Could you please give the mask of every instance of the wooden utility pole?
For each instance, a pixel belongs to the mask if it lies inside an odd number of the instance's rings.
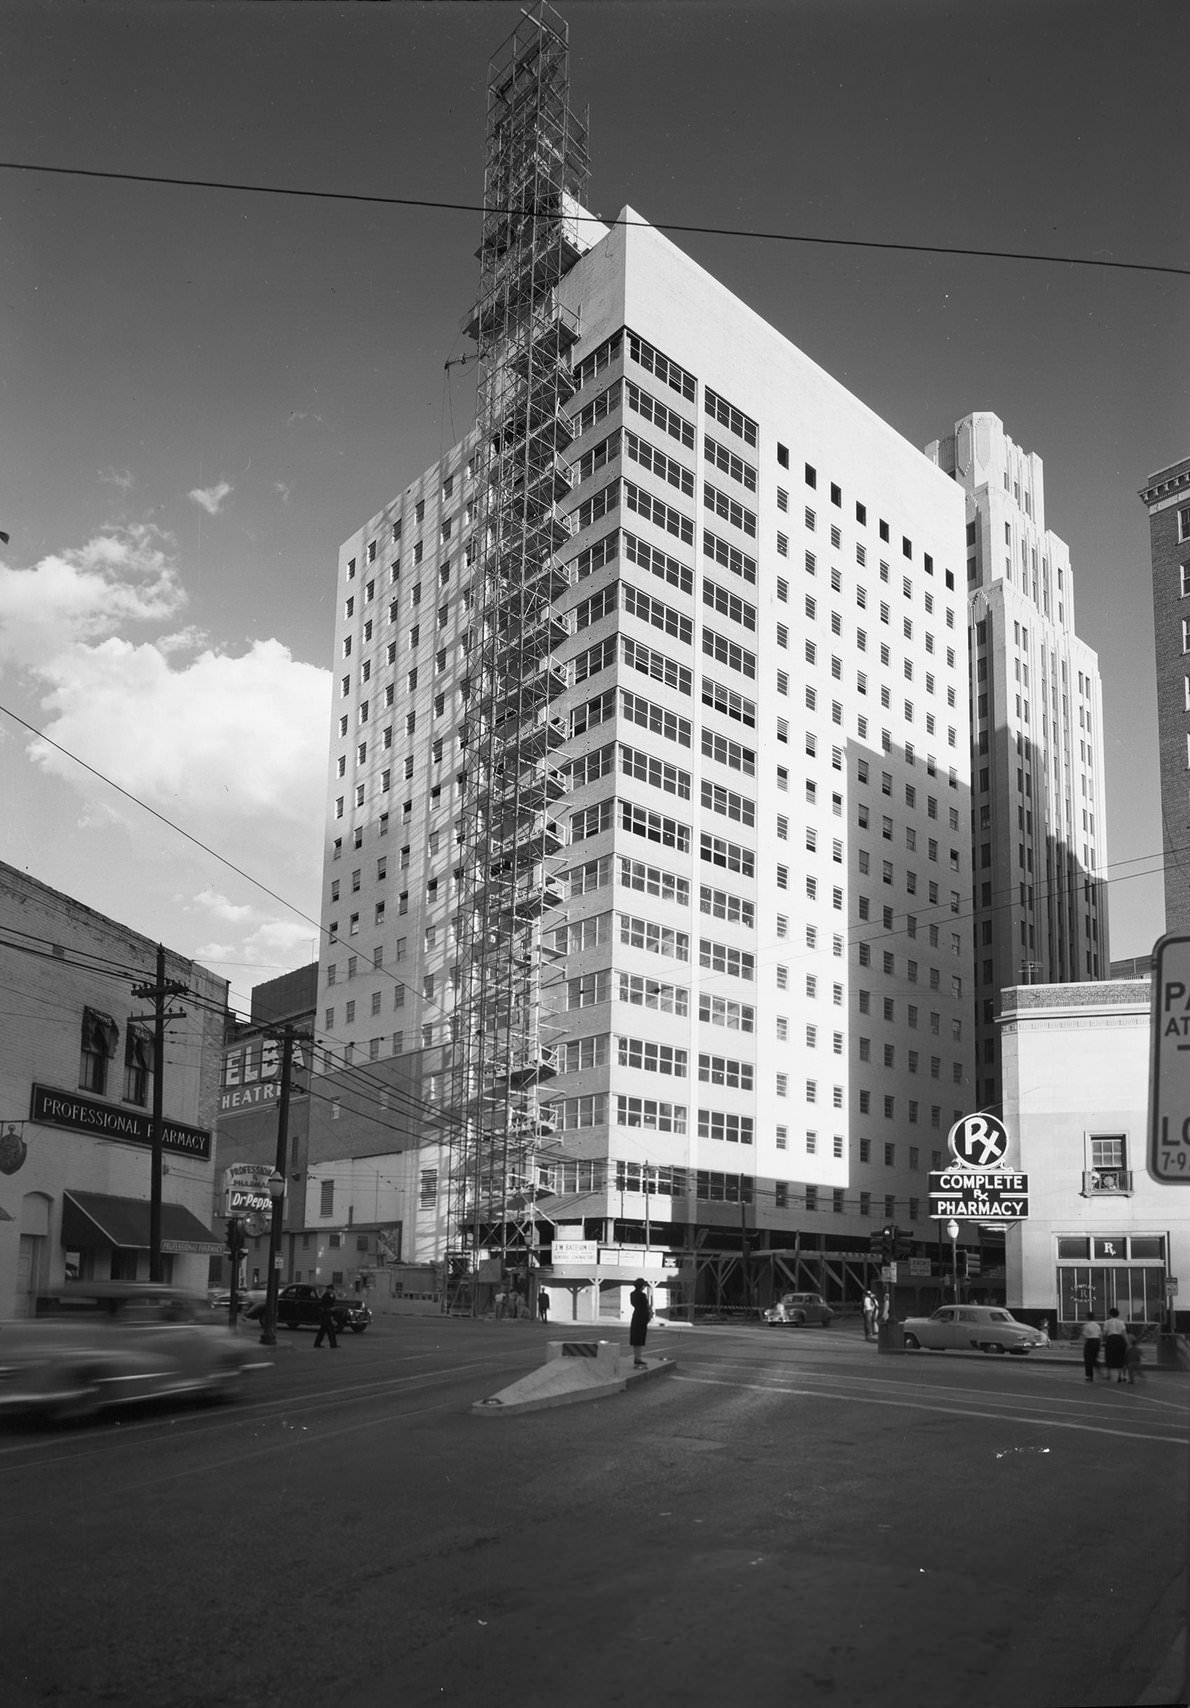
[[[187,994],[186,985],[165,979],[165,950],[159,943],[156,953],[156,975],[154,984],[133,985],[131,994],[153,1004],[154,1050],[152,1127],[151,1133],[150,1230],[150,1281],[163,1281],[161,1244],[163,1139],[164,1133],[163,1094],[165,1027],[167,1022],[185,1017],[186,1010],[167,1008],[169,998]]]
[[[291,1023],[286,1022],[281,1031],[282,1053],[274,1182],[270,1184],[271,1215],[265,1309],[260,1343],[271,1346],[276,1344],[277,1303],[279,1286],[279,1269],[285,1201],[288,1160],[288,1126],[292,1079],[292,1063],[294,1043],[300,1035],[302,1042],[310,1041],[308,1034],[296,1034]]]

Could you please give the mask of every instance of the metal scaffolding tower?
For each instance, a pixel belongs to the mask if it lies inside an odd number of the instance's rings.
[[[476,1303],[477,1253],[487,1252],[501,1275],[528,1262],[535,1239],[541,1148],[554,1126],[542,1092],[556,1069],[548,1020],[551,961],[549,921],[565,897],[556,879],[567,835],[557,809],[567,781],[554,759],[568,728],[552,709],[568,680],[554,653],[569,631],[553,604],[570,582],[559,557],[571,535],[560,505],[573,484],[564,456],[573,436],[563,409],[575,392],[568,356],[578,336],[577,320],[557,301],[556,286],[584,249],[579,220],[588,174],[586,127],[569,109],[567,26],[547,4],[527,13],[489,66],[481,288],[466,329],[478,345],[477,423],[481,481],[480,543],[466,693],[463,788],[454,923],[457,970],[450,1077],[447,1308]]]

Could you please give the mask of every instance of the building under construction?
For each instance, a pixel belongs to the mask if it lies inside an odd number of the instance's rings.
[[[569,358],[579,333],[578,317],[559,301],[558,285],[590,241],[582,221],[588,173],[586,126],[570,109],[565,28],[546,7],[521,22],[490,67],[480,291],[466,330],[477,341],[477,566],[460,744],[463,762],[454,933],[458,967],[449,1101],[448,1228],[464,1242],[449,1257],[452,1277],[468,1276],[476,1249],[490,1249],[497,1274],[518,1265],[525,1283],[534,1234],[538,1147],[554,1126],[542,1092],[556,1073],[555,1030],[547,1021],[552,964],[544,939],[564,898],[557,876],[564,856],[566,775],[556,760],[569,731],[555,710],[568,685],[559,653],[570,632],[557,607],[570,582],[563,561],[571,530],[562,507],[573,483],[565,455],[574,437],[565,409],[576,391]]]
[[[895,1222],[920,1258],[937,1251],[926,1188],[953,1120],[971,1106],[970,762],[962,494],[955,482],[629,208],[606,226],[587,214],[587,129],[570,105],[565,25],[544,5],[524,16],[491,65],[479,296],[466,322],[479,364],[476,428],[344,543],[339,562],[338,682],[331,749],[319,1042],[381,1081],[416,1062],[420,1095],[403,1103],[411,1140],[424,1148],[422,1211],[463,1308],[478,1308],[499,1283],[548,1288],[554,1320],[617,1319],[637,1274],[668,1308],[755,1306],[788,1286],[854,1298],[871,1272],[871,1237]]]

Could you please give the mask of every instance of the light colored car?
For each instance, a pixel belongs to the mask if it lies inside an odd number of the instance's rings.
[[[149,1282],[71,1282],[39,1299],[35,1318],[0,1323],[0,1412],[31,1412],[54,1420],[83,1419],[102,1409],[179,1393],[227,1400],[237,1392],[252,1353],[224,1327],[214,1326],[206,1299]]]
[[[827,1326],[832,1321],[834,1313],[818,1293],[786,1293],[772,1306],[763,1311],[763,1320],[767,1326],[790,1325],[794,1326],[811,1325]]]
[[[902,1324],[905,1344],[907,1348],[978,1350],[990,1353],[1025,1355],[1032,1349],[1047,1344],[1047,1337],[1039,1330],[1018,1321],[1003,1307],[983,1305],[942,1306],[927,1318],[909,1318]]]

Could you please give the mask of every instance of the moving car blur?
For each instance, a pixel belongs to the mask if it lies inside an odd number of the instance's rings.
[[[71,1282],[38,1298],[35,1318],[0,1323],[0,1412],[28,1412],[57,1421],[83,1419],[103,1409],[179,1394],[222,1400],[236,1395],[252,1356],[252,1348],[213,1322],[207,1299],[152,1282]]]

